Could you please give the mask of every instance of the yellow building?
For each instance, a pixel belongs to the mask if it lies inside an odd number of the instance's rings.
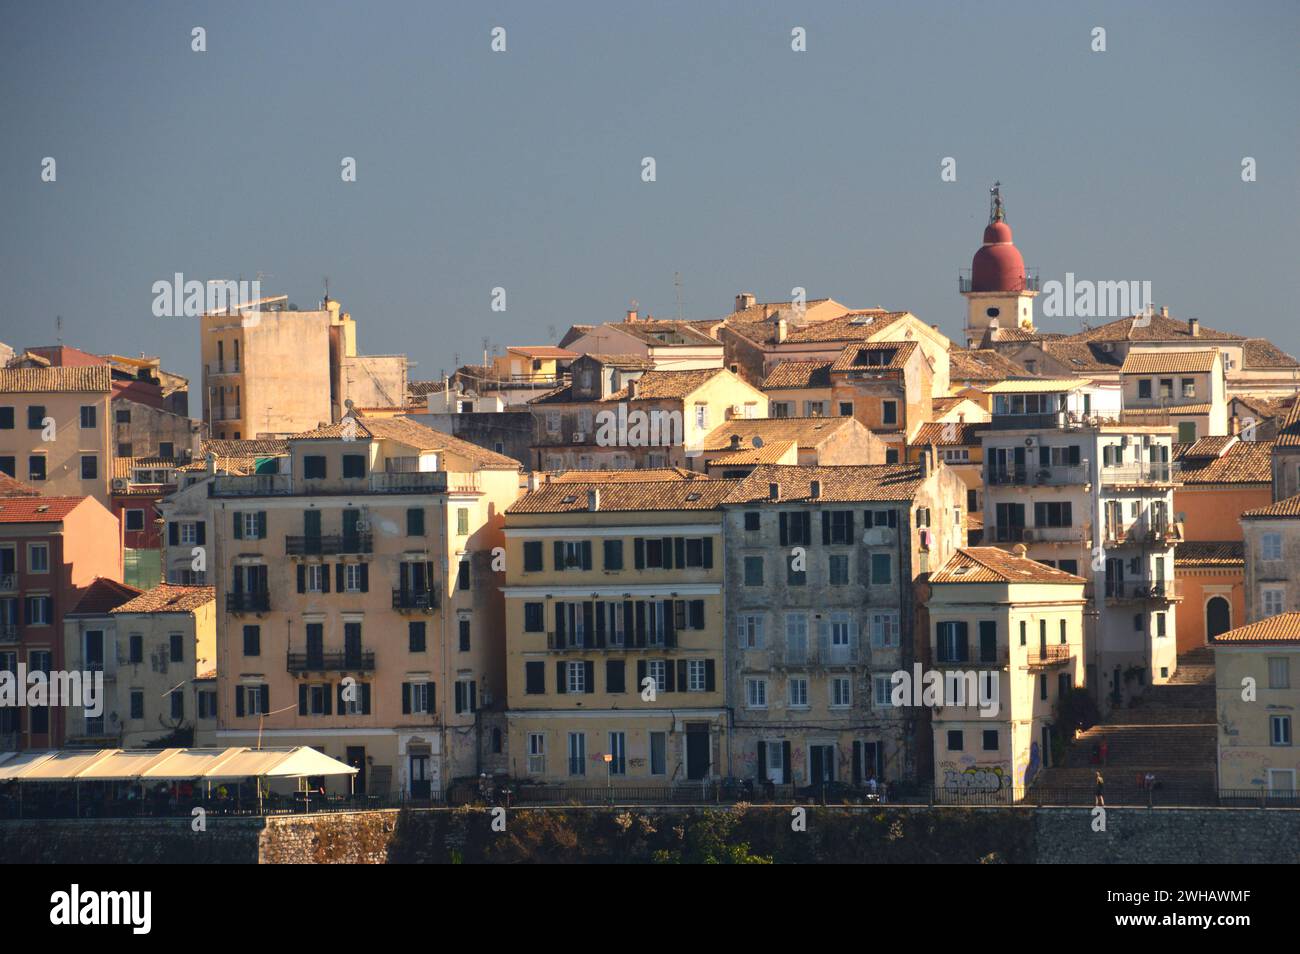
[[[105,693],[104,709],[98,715],[77,708],[69,715],[68,736],[69,744],[132,748],[197,744],[194,735],[200,713],[196,708],[195,681],[199,675],[215,668],[216,603],[213,587],[161,584],[143,592],[112,580],[98,579],[64,622],[65,658],[70,671],[103,672]]]
[[[1295,738],[1296,720],[1300,707],[1300,612],[1286,612],[1220,634],[1209,641],[1214,650],[1218,725],[1218,782],[1221,798],[1248,797],[1260,792],[1294,805],[1300,768],[1300,751]]]
[[[113,470],[110,410],[111,370],[107,365],[94,366],[0,368],[0,472],[32,485],[45,496],[92,496],[107,507]]]
[[[1004,793],[1008,800],[1021,798],[1040,769],[1050,766],[1059,700],[1084,679],[1083,634],[1084,578],[1026,559],[1023,545],[1017,555],[992,546],[960,549],[931,577],[928,610],[930,662],[922,679],[933,672],[938,696],[926,699],[915,672],[909,675],[905,704],[922,703],[930,712],[933,741],[935,786],[947,797]]]
[[[518,500],[506,513],[506,653],[509,693],[509,771],[513,777],[574,785],[670,784],[721,777],[728,757],[725,705],[722,527],[718,506],[735,481],[693,480],[547,483]]]
[[[424,797],[442,791],[455,777],[477,775],[502,742],[489,725],[492,711],[501,707],[505,686],[497,572],[503,510],[519,495],[519,463],[407,420],[351,418],[289,438],[280,473],[213,476],[209,568],[218,588],[219,745],[309,745],[358,767],[356,791]]]

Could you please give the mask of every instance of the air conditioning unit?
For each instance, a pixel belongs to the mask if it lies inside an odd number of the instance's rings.
[[[1029,436],[1024,439],[1024,446],[1027,448],[1035,448],[1038,444],[1038,438],[1034,436]]]
[[[585,432],[577,431],[572,434],[572,443],[584,443],[586,438]]]
[[[114,478],[111,483],[112,489],[115,492],[125,492],[129,487],[129,480],[126,478]]]

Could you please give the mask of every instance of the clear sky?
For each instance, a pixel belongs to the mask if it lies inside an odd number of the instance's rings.
[[[633,298],[654,315],[676,316],[678,271],[685,318],[721,317],[741,290],[780,300],[796,285],[852,306],[909,309],[958,339],[964,312],[955,279],[979,244],[992,179],[1001,179],[1018,247],[1043,279],[1151,280],[1156,304],[1219,329],[1265,336],[1298,355],[1300,2],[939,3],[565,2],[2,2],[0,12],[0,339],[17,347],[53,343],[59,314],[65,342],[93,351],[161,354],[165,367],[198,380],[197,321],[152,316],[153,283],[179,272],[192,279],[255,277],[304,308],[316,305],[329,275],[331,294],[357,319],[362,352],[410,354],[417,379],[480,356],[484,337],[501,346],[546,342],[570,324],[620,319]],[[1043,330],[1077,330],[1077,319],[1039,319]],[[357,159],[357,182],[341,181],[342,157]],[[942,158],[956,159],[957,182],[940,181]],[[489,49],[495,26],[506,28],[507,53]],[[207,53],[190,50],[193,27],[206,29]],[[806,29],[807,53],[791,51],[792,28]],[[493,287],[507,289],[507,311],[490,310]],[[1244,156],[1257,160],[1257,182],[1241,181]],[[56,158],[57,181],[40,181],[45,156]],[[656,159],[657,182],[641,181],[644,156]],[[1106,28],[1106,52],[1091,51],[1095,26]]]

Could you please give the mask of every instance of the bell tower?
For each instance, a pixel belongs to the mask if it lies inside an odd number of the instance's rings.
[[[978,347],[991,327],[1034,332],[1032,303],[1039,291],[1038,278],[1028,275],[1021,255],[1013,243],[1011,229],[1007,222],[999,181],[995,182],[990,192],[989,223],[984,231],[983,243],[973,257],[969,276],[959,278],[960,291],[967,301],[967,315],[965,331],[966,348]]]

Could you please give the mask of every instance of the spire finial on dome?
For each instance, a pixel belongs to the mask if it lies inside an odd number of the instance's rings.
[[[997,222],[1001,222],[1005,220],[1005,211],[1000,193],[1000,181],[995,181],[991,189],[990,212],[989,225]]]

